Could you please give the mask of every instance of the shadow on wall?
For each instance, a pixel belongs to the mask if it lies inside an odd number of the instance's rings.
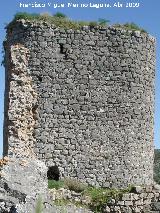
[[[47,176],[49,180],[54,180],[58,181],[60,178],[60,174],[58,166],[54,165],[56,166],[52,166],[48,167]]]

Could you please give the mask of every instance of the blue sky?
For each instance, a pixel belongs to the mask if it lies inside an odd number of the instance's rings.
[[[156,91],[155,104],[155,126],[154,130],[155,134],[154,138],[155,146],[156,148],[160,148],[160,86],[160,72],[159,74],[160,66],[160,12],[160,0],[153,0],[155,1],[147,0],[118,0],[120,1],[112,0],[51,0],[39,0],[35,1],[29,0],[2,0],[0,3],[0,48],[2,51],[2,43],[5,37],[5,29],[4,31],[5,24],[10,22],[16,12],[22,12],[37,13],[48,12],[52,14],[56,13],[58,11],[64,13],[72,19],[77,20],[84,20],[93,21],[102,18],[110,20],[110,24],[115,23],[120,23],[133,22],[137,24],[148,31],[152,35],[156,37],[157,41],[157,45],[156,49],[157,53],[156,55],[157,59],[156,68],[156,78],[155,87]],[[0,68],[0,129],[0,156],[2,152],[3,142],[3,127],[4,95],[4,91],[5,75],[3,65]],[[76,7],[78,8],[67,7],[68,3],[79,3],[77,4],[86,3],[109,3],[112,5],[119,2],[123,4],[123,8],[118,8],[114,7],[110,8],[98,8],[100,9],[92,8],[84,8]],[[25,8],[19,7],[20,3],[36,3],[51,3],[51,7],[48,6],[44,8]],[[140,7],[136,8],[126,8],[125,6],[127,2],[140,3]],[[54,8],[52,4],[59,4],[63,2],[66,6],[65,8]],[[2,61],[3,54],[0,52],[0,61]]]

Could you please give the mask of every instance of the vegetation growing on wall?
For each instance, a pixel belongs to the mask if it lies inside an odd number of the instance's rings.
[[[146,33],[148,32],[134,23],[132,21],[131,23],[121,24],[114,24],[113,26],[117,28],[122,28],[133,31],[140,31],[144,33]]]
[[[61,13],[57,12],[59,13],[54,14],[53,16],[47,13],[41,14],[35,14],[21,13],[17,13],[14,18],[11,24],[12,24],[16,21],[22,19],[32,21],[43,21],[47,22],[51,24],[53,24],[58,27],[61,27],[67,29],[79,29],[83,26],[85,25],[89,26],[90,24],[90,22],[80,21],[74,21],[69,19],[65,14]],[[98,23],[97,24],[98,26]]]
[[[51,190],[53,188],[57,189],[64,188],[71,190],[69,191],[74,191],[82,194],[82,195],[90,197],[91,203],[86,206],[95,212],[101,212],[105,205],[111,201],[111,199],[119,199],[126,193],[132,192],[133,188],[133,186],[129,186],[128,188],[124,189],[114,189],[104,188],[100,188],[89,186],[86,185],[76,180],[72,179],[64,179],[64,181],[59,181],[49,180],[48,182],[48,186]],[[68,200],[62,199],[64,200],[57,200],[56,199],[55,204],[62,206],[67,204],[71,202]],[[83,205],[82,203],[78,202],[76,203],[73,204],[75,205]]]
[[[67,29],[80,29],[84,26],[89,26],[92,28],[97,26],[101,26],[102,27],[107,26],[110,21],[102,18],[99,18],[98,21],[75,21],[68,18],[65,14],[58,12],[56,14],[52,15],[48,14],[50,13],[36,14],[37,13],[30,14],[25,12],[21,12],[16,14],[13,20],[9,25],[14,23],[16,21],[21,19],[33,21],[44,21],[54,25],[58,27],[61,27]],[[124,24],[118,24],[112,25],[117,28],[122,28],[127,30],[136,31],[141,31],[142,33],[146,33],[146,31],[145,30],[134,23],[128,23]]]

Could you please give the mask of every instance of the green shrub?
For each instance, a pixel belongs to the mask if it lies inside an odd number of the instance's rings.
[[[99,211],[101,212],[102,210],[109,201],[114,198],[118,198],[119,194],[119,192],[120,191],[116,190],[111,189],[113,190],[108,189],[98,188],[90,187],[92,188],[88,188],[88,189],[85,193],[91,197],[91,201],[90,208],[93,210],[95,210],[99,212]]]
[[[67,18],[67,16],[65,14],[58,12],[55,14],[54,13],[54,17],[63,18]]]
[[[20,12],[16,13],[16,15],[14,16],[14,20],[25,19],[25,20],[29,20],[38,19],[38,17],[41,15],[34,13],[30,14],[25,12]]]
[[[64,183],[65,187],[72,191],[78,192],[79,193],[84,191],[87,187],[87,185],[82,183],[75,179],[66,178],[65,180],[64,178]]]
[[[92,188],[88,188],[86,192],[84,193],[90,196],[91,197],[91,201],[90,208],[93,210],[99,211],[102,210],[103,207],[109,200],[111,198],[106,195],[106,190],[101,188],[97,188],[91,187]]]
[[[48,180],[48,188],[51,189],[53,188],[58,189],[64,187],[64,182],[62,181]]]
[[[100,18],[98,21],[99,25],[105,26],[106,25],[111,21],[104,19]]]
[[[111,201],[111,199],[119,199],[124,195],[122,194],[127,193],[131,192],[131,191],[133,187],[131,186],[130,186],[126,189],[109,189],[101,188],[89,187],[85,190],[84,194],[89,195],[91,197],[91,201],[90,208],[95,211],[102,212],[103,208],[105,207],[107,203]]]

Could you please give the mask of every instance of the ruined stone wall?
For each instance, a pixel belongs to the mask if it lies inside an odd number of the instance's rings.
[[[35,144],[35,140],[33,137],[33,133],[35,122],[33,108],[34,110],[34,104],[36,100],[37,95],[32,86],[32,78],[30,72],[28,68],[28,63],[29,51],[23,44],[17,43],[10,46],[10,44],[6,43],[6,82],[5,95],[4,128],[4,149],[3,153],[5,157],[7,155],[18,158],[25,157],[35,157],[34,148]]]
[[[6,44],[6,50],[11,55],[14,53],[15,45],[21,45],[29,52],[25,63],[27,68],[22,67],[22,72],[27,78],[30,83],[31,87],[23,87],[23,78],[20,85],[19,80],[20,75],[16,74],[15,78],[9,77],[14,74],[14,70],[8,64],[6,67],[6,73],[8,73],[6,93],[9,97],[5,102],[6,110],[4,127],[5,131],[4,144],[6,143],[9,151],[7,155],[12,155],[11,151],[13,147],[18,146],[21,150],[21,144],[34,148],[34,153],[48,165],[57,165],[60,171],[62,177],[74,177],[93,185],[111,187],[125,187],[129,184],[151,184],[153,179],[153,127],[155,60],[155,39],[149,35],[143,33],[128,31],[111,27],[105,28],[89,29],[85,27],[81,30],[70,30],[60,29],[46,23],[27,22],[23,20],[16,23],[8,28],[8,34]],[[13,126],[16,131],[21,131],[21,121],[25,117],[24,130],[28,139],[10,130]],[[19,59],[18,66],[25,64],[20,50],[15,57]],[[11,114],[15,115],[16,122],[12,122]],[[22,113],[28,109],[28,114]],[[8,63],[16,60],[10,59]],[[10,105],[13,101],[15,105]],[[15,63],[15,69],[18,69]]]

